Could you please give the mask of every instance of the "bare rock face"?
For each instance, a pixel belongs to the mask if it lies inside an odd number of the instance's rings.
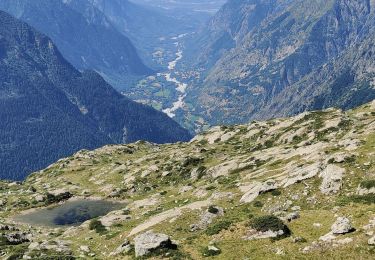
[[[345,234],[353,231],[354,229],[349,219],[345,217],[338,217],[336,221],[331,227],[331,229],[332,233],[337,235],[340,234]]]
[[[331,194],[336,193],[341,189],[343,176],[345,173],[345,169],[342,168],[338,166],[331,164],[330,163],[320,175],[323,179],[323,181],[320,187],[321,192],[324,194]]]
[[[247,190],[240,200],[241,203],[249,203],[255,200],[259,195],[260,194],[269,191],[274,190],[278,188],[278,184],[275,182],[276,181],[271,179],[262,183],[258,182],[256,182],[251,185],[247,188]]]
[[[229,162],[228,162],[215,166],[208,170],[208,174],[213,178],[215,179],[221,176],[227,176],[231,173],[230,172],[235,170],[238,169],[238,162],[234,160]]]
[[[155,250],[164,248],[169,249],[176,249],[177,247],[171,240],[169,236],[164,234],[159,233],[155,233],[151,231],[146,232],[135,237],[134,241],[135,245],[135,253],[136,257],[146,256]]]

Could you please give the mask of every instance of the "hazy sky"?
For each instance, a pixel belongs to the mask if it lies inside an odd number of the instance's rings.
[[[199,11],[211,12],[215,12],[227,1],[225,0],[130,0],[136,3],[141,3],[154,6],[158,6],[164,8],[186,8],[190,10]]]

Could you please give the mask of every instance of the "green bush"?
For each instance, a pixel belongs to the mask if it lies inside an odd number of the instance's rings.
[[[102,221],[100,221],[96,219],[92,220],[91,220],[89,225],[89,229],[91,230],[95,230],[96,232],[100,234],[103,233],[107,231],[105,227],[101,222]]]
[[[219,212],[218,208],[215,206],[211,205],[210,207],[209,205],[208,211],[209,213],[216,214]]]
[[[217,188],[214,186],[210,186],[206,187],[206,189],[207,191],[214,190]]]
[[[263,216],[255,218],[250,221],[250,227],[256,230],[261,232],[265,232],[270,230],[276,232],[280,230],[281,230],[285,233],[279,237],[286,237],[291,235],[291,232],[289,228],[284,224],[282,220],[281,221],[278,217],[271,215],[265,215],[267,216]]]
[[[272,196],[276,196],[274,197],[279,196],[281,195],[281,191],[278,189],[273,190],[271,192]]]
[[[375,180],[364,180],[366,181],[362,181],[360,184],[360,187],[367,189],[370,189],[375,187]]]
[[[217,255],[221,254],[221,250],[220,249],[218,250],[211,250],[207,247],[205,247],[202,251],[202,255],[205,257],[217,256]]]
[[[56,195],[54,195],[50,193],[47,193],[46,196],[46,202],[44,202],[48,205],[49,204],[58,203],[62,201],[65,201],[69,199],[73,196],[70,192],[66,192]]]
[[[207,235],[211,236],[219,233],[223,230],[227,230],[232,224],[232,222],[230,221],[225,220],[217,223],[207,228],[206,233]]]
[[[263,207],[263,203],[260,201],[255,201],[253,204],[254,207],[261,208]]]

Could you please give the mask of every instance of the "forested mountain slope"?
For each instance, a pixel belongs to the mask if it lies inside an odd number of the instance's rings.
[[[66,59],[78,69],[90,69],[95,70],[104,76],[111,82],[119,85],[123,85],[131,81],[133,77],[138,77],[143,75],[147,75],[153,71],[144,65],[131,41],[114,27],[105,15],[87,0],[76,0],[72,1],[66,0],[0,0],[0,9],[5,11],[26,22],[51,38],[55,43]]]
[[[57,159],[84,148],[92,149],[110,143],[123,143],[144,140],[160,143],[188,140],[190,137],[189,133],[164,114],[153,109],[129,100],[120,94],[104,81],[96,72],[86,71],[82,73],[78,71],[64,59],[50,38],[38,32],[28,25],[1,11],[0,16],[0,75],[1,79],[0,92],[0,178],[21,179],[31,172],[46,166]]]

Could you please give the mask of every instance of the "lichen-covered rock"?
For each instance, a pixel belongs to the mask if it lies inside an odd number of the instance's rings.
[[[176,244],[173,243],[168,235],[159,233],[155,233],[151,231],[147,232],[139,235],[134,238],[135,252],[136,257],[146,256],[155,250],[164,248],[165,249],[175,249],[177,248]]]
[[[16,233],[14,233],[4,234],[0,236],[4,237],[9,245],[15,245],[22,244],[28,242],[32,241],[31,240],[32,235],[30,233],[18,232]]]
[[[325,169],[320,175],[320,176],[323,180],[320,189],[323,194],[331,194],[336,193],[341,189],[343,176],[344,175],[346,171],[345,169],[335,165],[331,164],[329,164]]]
[[[345,217],[338,217],[335,223],[331,226],[331,230],[333,234],[343,234],[348,233],[353,231],[354,229],[349,219]]]

